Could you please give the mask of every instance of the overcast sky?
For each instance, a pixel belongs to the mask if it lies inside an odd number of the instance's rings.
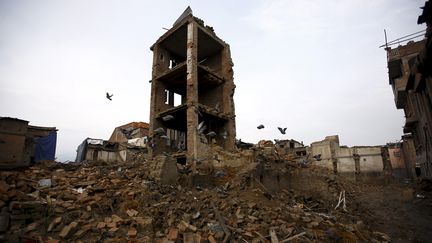
[[[377,145],[401,139],[404,112],[395,108],[393,94],[388,82],[385,51],[377,47],[384,43],[383,29],[387,29],[389,40],[426,28],[416,24],[425,0],[277,0],[273,1],[255,0],[233,1],[114,1],[66,0],[40,1],[0,0],[0,115],[28,120],[33,125],[58,127],[57,157],[59,161],[74,160],[77,146],[87,137],[108,139],[115,127],[133,121],[149,122],[150,85],[152,61],[152,53],[149,48],[174,22],[189,4],[193,13],[215,29],[216,34],[230,44],[234,66],[237,137],[245,141],[256,142],[262,139],[291,138],[310,144],[329,135],[338,134],[343,145]],[[287,127],[287,133],[284,137],[277,130],[278,126]],[[104,97],[107,91],[115,94],[111,102]],[[257,130],[256,125],[265,124],[265,129]]]

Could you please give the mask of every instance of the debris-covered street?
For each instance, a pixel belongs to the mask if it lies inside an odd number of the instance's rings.
[[[426,181],[417,184],[394,181],[369,183],[350,181],[327,170],[313,165],[302,166],[290,160],[276,161],[263,156],[261,162],[266,168],[266,174],[281,173],[285,179],[271,190],[262,184],[256,174],[259,163],[248,164],[237,173],[229,170],[216,170],[208,177],[206,186],[189,186],[184,183],[173,185],[157,184],[149,175],[150,163],[145,159],[122,163],[109,164],[100,162],[71,164],[45,163],[20,171],[2,171],[1,176],[2,205],[9,209],[9,213],[2,211],[1,224],[3,233],[8,222],[10,228],[3,236],[10,242],[58,242],[62,241],[87,242],[283,242],[427,242],[432,225],[424,223],[431,221],[431,183]],[[341,191],[345,193],[345,201],[336,208]],[[10,221],[4,219],[9,215]]]

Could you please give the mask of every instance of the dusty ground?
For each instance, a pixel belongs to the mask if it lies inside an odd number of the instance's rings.
[[[263,159],[262,171],[244,171],[235,173],[232,169],[214,172],[207,179],[214,182],[212,186],[161,185],[148,179],[149,162],[114,164],[95,163],[70,165],[54,164],[35,166],[22,171],[0,171],[0,185],[2,212],[0,226],[0,235],[8,242],[201,242],[400,242],[430,242],[432,231],[431,199],[430,184],[423,182],[406,184],[395,181],[384,184],[382,178],[368,180],[375,183],[356,182],[311,165],[299,166],[289,161],[272,161]],[[339,195],[343,190],[346,194],[346,212],[341,208],[335,209]],[[38,180],[47,178],[52,179],[52,185],[45,187],[38,186]],[[1,232],[6,214],[10,222],[5,231]]]
[[[394,181],[388,185],[364,186],[360,192],[355,196],[356,210],[361,214],[360,216],[375,230],[387,233],[392,238],[392,242],[432,242],[432,195],[429,188],[424,188],[416,183],[407,184],[399,181]]]

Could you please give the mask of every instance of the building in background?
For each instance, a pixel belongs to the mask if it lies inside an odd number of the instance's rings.
[[[29,125],[29,122],[21,119],[6,117],[0,117],[0,168],[9,169],[28,166],[43,160],[48,160],[52,161],[55,160],[55,156],[57,136],[57,129],[54,127],[42,127]]]
[[[109,141],[114,142],[126,142],[131,139],[136,139],[145,137],[149,135],[149,124],[144,122],[131,122],[129,123],[115,128],[110,138],[109,137]]]
[[[358,174],[367,175],[381,175],[389,166],[386,162],[386,157],[383,153],[383,147],[385,150],[386,146],[353,146],[355,147],[340,146],[338,134],[333,136],[327,136],[324,140],[311,143],[310,148],[311,157],[316,158],[316,165],[325,167],[330,169],[337,173],[351,175],[353,176]]]
[[[407,143],[412,143],[412,139],[408,138],[404,138],[401,142],[391,143],[387,143],[388,152],[392,170],[392,175],[396,178],[411,178],[415,177],[415,153],[413,153],[411,144]]]
[[[86,138],[77,148],[77,154],[75,162],[90,161],[102,161],[110,163],[113,162],[122,162],[126,161],[126,147],[117,142],[112,142],[101,139]]]
[[[301,142],[297,141],[293,139],[287,139],[283,140],[275,140],[275,147],[279,155],[285,156],[287,155],[291,155],[293,159],[294,158],[302,157],[307,155],[307,147]]]
[[[149,124],[144,122],[132,122],[115,128],[109,140],[90,138],[86,138],[78,147],[75,162],[90,161],[100,161],[109,163],[130,161],[134,159],[135,155],[139,153],[143,153],[147,154],[147,139],[149,131]]]

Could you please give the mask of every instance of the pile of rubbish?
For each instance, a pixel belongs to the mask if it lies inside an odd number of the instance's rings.
[[[335,178],[328,176],[329,172],[315,168],[299,166],[287,161],[271,161],[262,156],[253,171],[239,171],[235,175],[231,169],[215,171],[211,177],[219,182],[216,186],[184,185],[163,185],[149,178],[149,163],[147,159],[126,163],[107,164],[102,162],[65,164],[52,162],[38,165],[19,171],[0,171],[0,238],[8,242],[163,242],[337,242],[388,242],[391,238],[383,233],[371,231],[358,214],[350,211],[350,196]],[[329,198],[319,197],[320,193],[309,192],[305,194],[294,186],[274,190],[265,185],[266,177],[272,173],[264,173],[264,179],[256,171],[260,166],[265,170],[281,170],[281,166],[290,173],[279,176],[301,176],[304,171],[314,174],[323,174],[322,181]]]

